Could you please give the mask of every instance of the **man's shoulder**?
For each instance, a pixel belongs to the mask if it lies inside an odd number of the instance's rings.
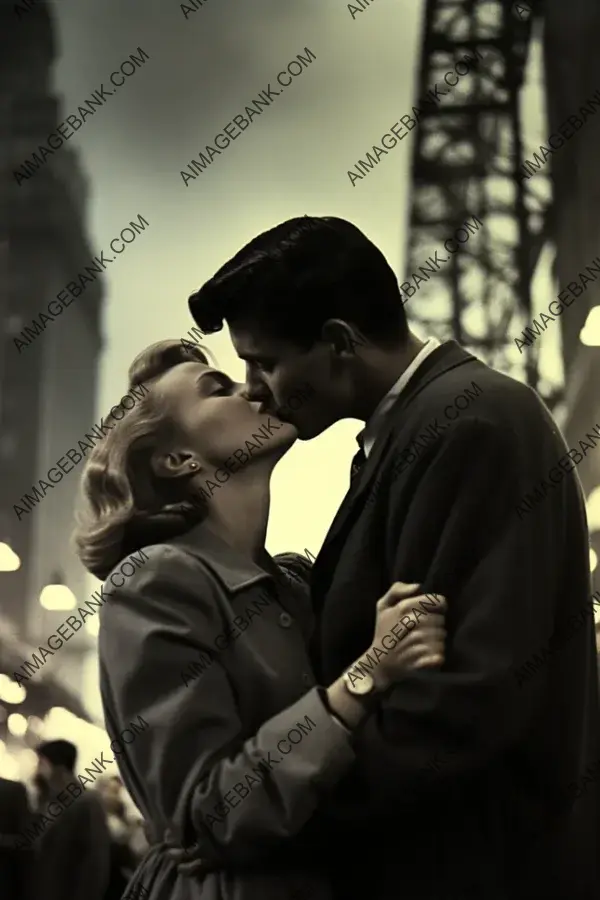
[[[27,791],[24,785],[18,781],[14,781],[0,777],[0,796],[26,801],[27,799]]]
[[[106,815],[104,806],[96,790],[92,789],[83,789],[82,794],[64,811],[71,813],[70,820],[76,819],[79,821],[89,821],[92,819],[106,819]]]
[[[489,429],[505,430],[510,427],[516,436],[518,432],[525,435],[524,422],[531,426],[543,427],[551,424],[548,411],[535,391],[524,383],[473,358],[466,365],[460,365],[448,370],[426,384],[405,408],[399,406],[396,425],[394,429],[395,439],[400,442],[406,439],[405,425],[416,433],[426,430],[439,434],[452,432],[458,423],[485,422]]]

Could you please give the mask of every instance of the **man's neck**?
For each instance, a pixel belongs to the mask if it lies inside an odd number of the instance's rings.
[[[357,400],[357,409],[354,417],[366,422],[370,419],[379,404],[426,344],[411,333],[407,344],[399,351],[386,352],[379,349],[375,352],[371,351],[366,358],[366,369],[362,381],[360,396]]]

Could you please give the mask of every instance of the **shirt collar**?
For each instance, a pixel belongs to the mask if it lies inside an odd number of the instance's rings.
[[[273,581],[275,577],[244,557],[228,544],[205,523],[201,522],[193,527],[183,535],[170,539],[166,543],[187,551],[202,561],[219,580],[228,593],[236,593],[259,581]]]
[[[429,337],[422,348],[380,402],[366,424],[364,429],[358,434],[356,439],[367,458],[371,451],[381,428],[385,415],[401,394],[416,371],[422,364],[441,344],[437,338]]]

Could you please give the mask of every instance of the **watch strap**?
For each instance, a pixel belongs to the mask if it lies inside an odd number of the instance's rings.
[[[337,712],[334,712],[330,704],[327,692],[325,688],[319,686],[318,692],[324,705],[332,719],[349,735],[352,735],[352,730]]]

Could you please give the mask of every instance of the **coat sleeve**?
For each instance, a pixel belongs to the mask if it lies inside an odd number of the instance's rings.
[[[158,820],[164,821],[185,846],[198,842],[207,865],[252,862],[301,830],[313,813],[324,792],[339,779],[355,759],[348,738],[329,716],[316,687],[252,733],[241,719],[236,698],[236,685],[232,683],[219,655],[212,649],[222,629],[217,585],[200,563],[175,548],[163,547],[149,551],[150,561],[115,594],[103,611],[103,627],[100,634],[101,664],[108,677],[108,691],[115,709],[113,725],[122,726],[140,715],[149,728],[126,748],[128,763],[143,779],[148,800]],[[193,650],[208,663],[199,677],[187,678],[182,674]],[[293,747],[287,737],[293,728],[296,742]]]
[[[532,679],[523,686],[517,676],[519,666],[536,650],[552,630],[555,575],[551,561],[560,559],[559,514],[546,506],[544,522],[536,516],[519,518],[514,511],[523,492],[523,467],[514,438],[486,421],[465,419],[439,441],[423,461],[416,488],[407,502],[392,485],[388,526],[388,557],[395,580],[421,584],[424,592],[440,592],[448,598],[446,663],[441,670],[416,673],[392,689],[356,735],[358,802],[339,797],[344,814],[357,817],[397,805],[423,802],[423,791],[438,790],[459,776],[474,774],[508,749],[526,732],[544,680]],[[426,611],[413,609],[413,618],[421,620]]]

